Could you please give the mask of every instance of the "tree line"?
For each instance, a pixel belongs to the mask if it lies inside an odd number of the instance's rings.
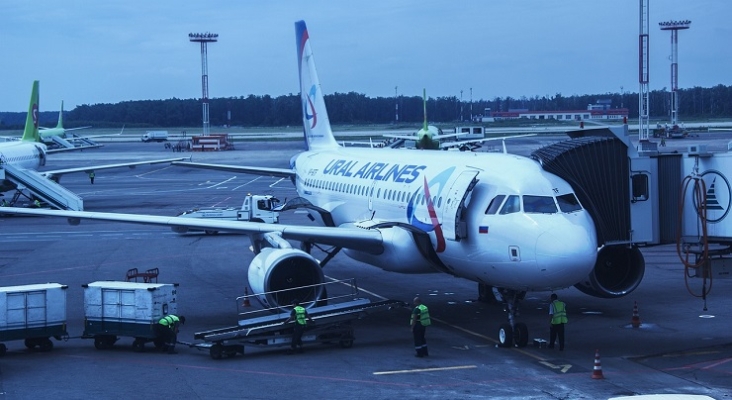
[[[512,109],[525,109],[534,111],[583,110],[598,100],[611,100],[613,108],[628,108],[630,119],[638,118],[638,93],[628,92],[564,96],[560,93],[553,95],[514,98],[510,97],[497,97],[492,100],[462,101],[457,96],[429,98],[427,102],[427,112],[430,123],[455,123],[485,114],[486,108],[495,111],[508,111]],[[129,127],[177,127],[201,125],[202,105],[200,99],[181,99],[173,98],[164,100],[143,100],[78,106],[72,110],[65,112],[64,120],[67,127],[90,125],[97,127],[116,127],[124,124]],[[331,123],[342,125],[381,124],[402,123],[414,125],[423,122],[423,99],[419,96],[377,97],[373,98],[360,93],[351,92],[324,95]],[[268,95],[209,99],[210,122],[212,126],[273,127],[301,125],[301,106],[299,95],[289,94],[276,97]],[[720,85],[709,88],[697,87],[679,90],[679,119],[732,118],[732,86]],[[670,115],[670,92],[665,89],[650,92],[649,101],[650,105],[649,114],[652,119],[664,119]],[[0,129],[21,129],[25,121],[25,113],[0,113]],[[41,115],[41,125],[46,126],[56,125],[57,113],[44,111]]]

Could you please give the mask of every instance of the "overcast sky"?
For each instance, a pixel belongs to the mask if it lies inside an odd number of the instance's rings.
[[[190,32],[218,32],[219,42],[208,45],[209,94],[211,98],[268,94],[275,96],[298,92],[294,21],[306,20],[324,93],[357,91],[372,97],[401,95],[420,96],[423,86],[430,97],[463,95],[463,100],[477,99],[605,93],[638,92],[639,0],[386,0],[352,1],[311,0],[197,1],[148,0],[104,1],[91,0],[37,1],[0,1],[0,111],[26,111],[33,79],[41,81],[41,111],[57,111],[63,99],[67,110],[83,104],[112,103],[136,99],[201,98],[201,62],[199,45],[187,41]],[[691,19],[691,29],[679,32],[679,87],[732,85],[732,0],[650,0],[650,89],[670,88],[670,32],[659,31],[659,21]]]

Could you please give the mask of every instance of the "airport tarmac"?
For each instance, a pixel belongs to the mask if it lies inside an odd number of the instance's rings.
[[[408,307],[376,313],[354,323],[356,340],[350,350],[323,344],[306,346],[305,355],[285,355],[284,348],[247,349],[247,355],[215,361],[204,351],[179,345],[177,355],[132,351],[132,338],[122,337],[112,350],[96,350],[91,340],[81,339],[84,312],[82,284],[100,280],[123,280],[128,268],[160,268],[159,282],[179,283],[179,313],[188,317],[178,340],[193,341],[193,333],[237,323],[235,298],[244,293],[246,270],[252,257],[246,235],[178,235],[164,227],[85,221],[73,227],[60,218],[0,217],[0,278],[3,286],[48,282],[68,284],[68,329],[71,339],[54,343],[54,350],[47,353],[26,350],[21,341],[6,342],[8,353],[0,359],[0,395],[7,399],[38,398],[157,398],[161,395],[182,398],[237,398],[268,399],[295,396],[304,398],[435,399],[489,398],[496,399],[602,399],[624,395],[663,393],[705,394],[716,399],[732,398],[732,280],[715,280],[706,302],[689,293],[701,291],[701,280],[686,279],[674,245],[643,248],[647,274],[638,289],[622,299],[596,299],[571,288],[556,292],[568,306],[567,344],[564,352],[531,346],[521,349],[496,347],[496,332],[506,318],[500,305],[477,302],[477,284],[443,274],[405,275],[385,272],[338,254],[323,270],[332,279],[355,278],[365,297],[409,301],[418,294],[429,307],[434,322],[427,332],[430,357],[414,358]],[[84,174],[63,176],[62,184],[83,197],[86,210],[175,216],[184,209],[205,206],[239,206],[247,193],[272,194],[283,200],[296,195],[291,183],[281,179],[167,166],[146,166],[128,170],[98,172],[93,186]],[[170,156],[160,143],[117,143],[81,153],[50,154],[47,169]],[[194,161],[282,167],[304,146],[298,142],[255,142],[238,145],[234,152],[190,154]],[[528,324],[530,338],[548,338],[548,293],[527,293],[518,320]],[[524,154],[563,138],[558,136],[544,136],[507,144],[509,151]],[[311,224],[302,213],[284,213],[281,223]],[[667,142],[667,152],[695,142],[687,139]],[[641,328],[631,328],[632,309],[637,302]],[[591,378],[598,360],[604,379]],[[723,146],[725,137],[713,137],[708,143]]]

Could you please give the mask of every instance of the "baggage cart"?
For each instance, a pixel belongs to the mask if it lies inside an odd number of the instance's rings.
[[[132,344],[134,350],[143,351],[146,343],[153,342],[156,348],[162,348],[164,343],[157,339],[155,328],[159,320],[163,317],[170,314],[177,314],[177,304],[178,284],[125,282],[119,281],[99,281],[83,285],[84,296],[85,323],[82,338],[94,339],[94,347],[100,350],[111,348],[119,340],[119,336],[135,338]]]
[[[66,328],[66,290],[68,286],[55,283],[45,283],[16,286],[0,287],[0,357],[6,353],[7,348],[3,341],[22,340],[28,349],[38,349],[42,351],[50,351],[53,347],[52,337],[58,340],[67,339],[68,335]]]

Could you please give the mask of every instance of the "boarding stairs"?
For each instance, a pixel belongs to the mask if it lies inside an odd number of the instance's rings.
[[[83,211],[83,200],[77,195],[57,183],[34,170],[17,168],[11,164],[4,164],[5,178],[16,184],[19,191],[25,189],[32,193],[35,197],[56,208],[64,210]]]

